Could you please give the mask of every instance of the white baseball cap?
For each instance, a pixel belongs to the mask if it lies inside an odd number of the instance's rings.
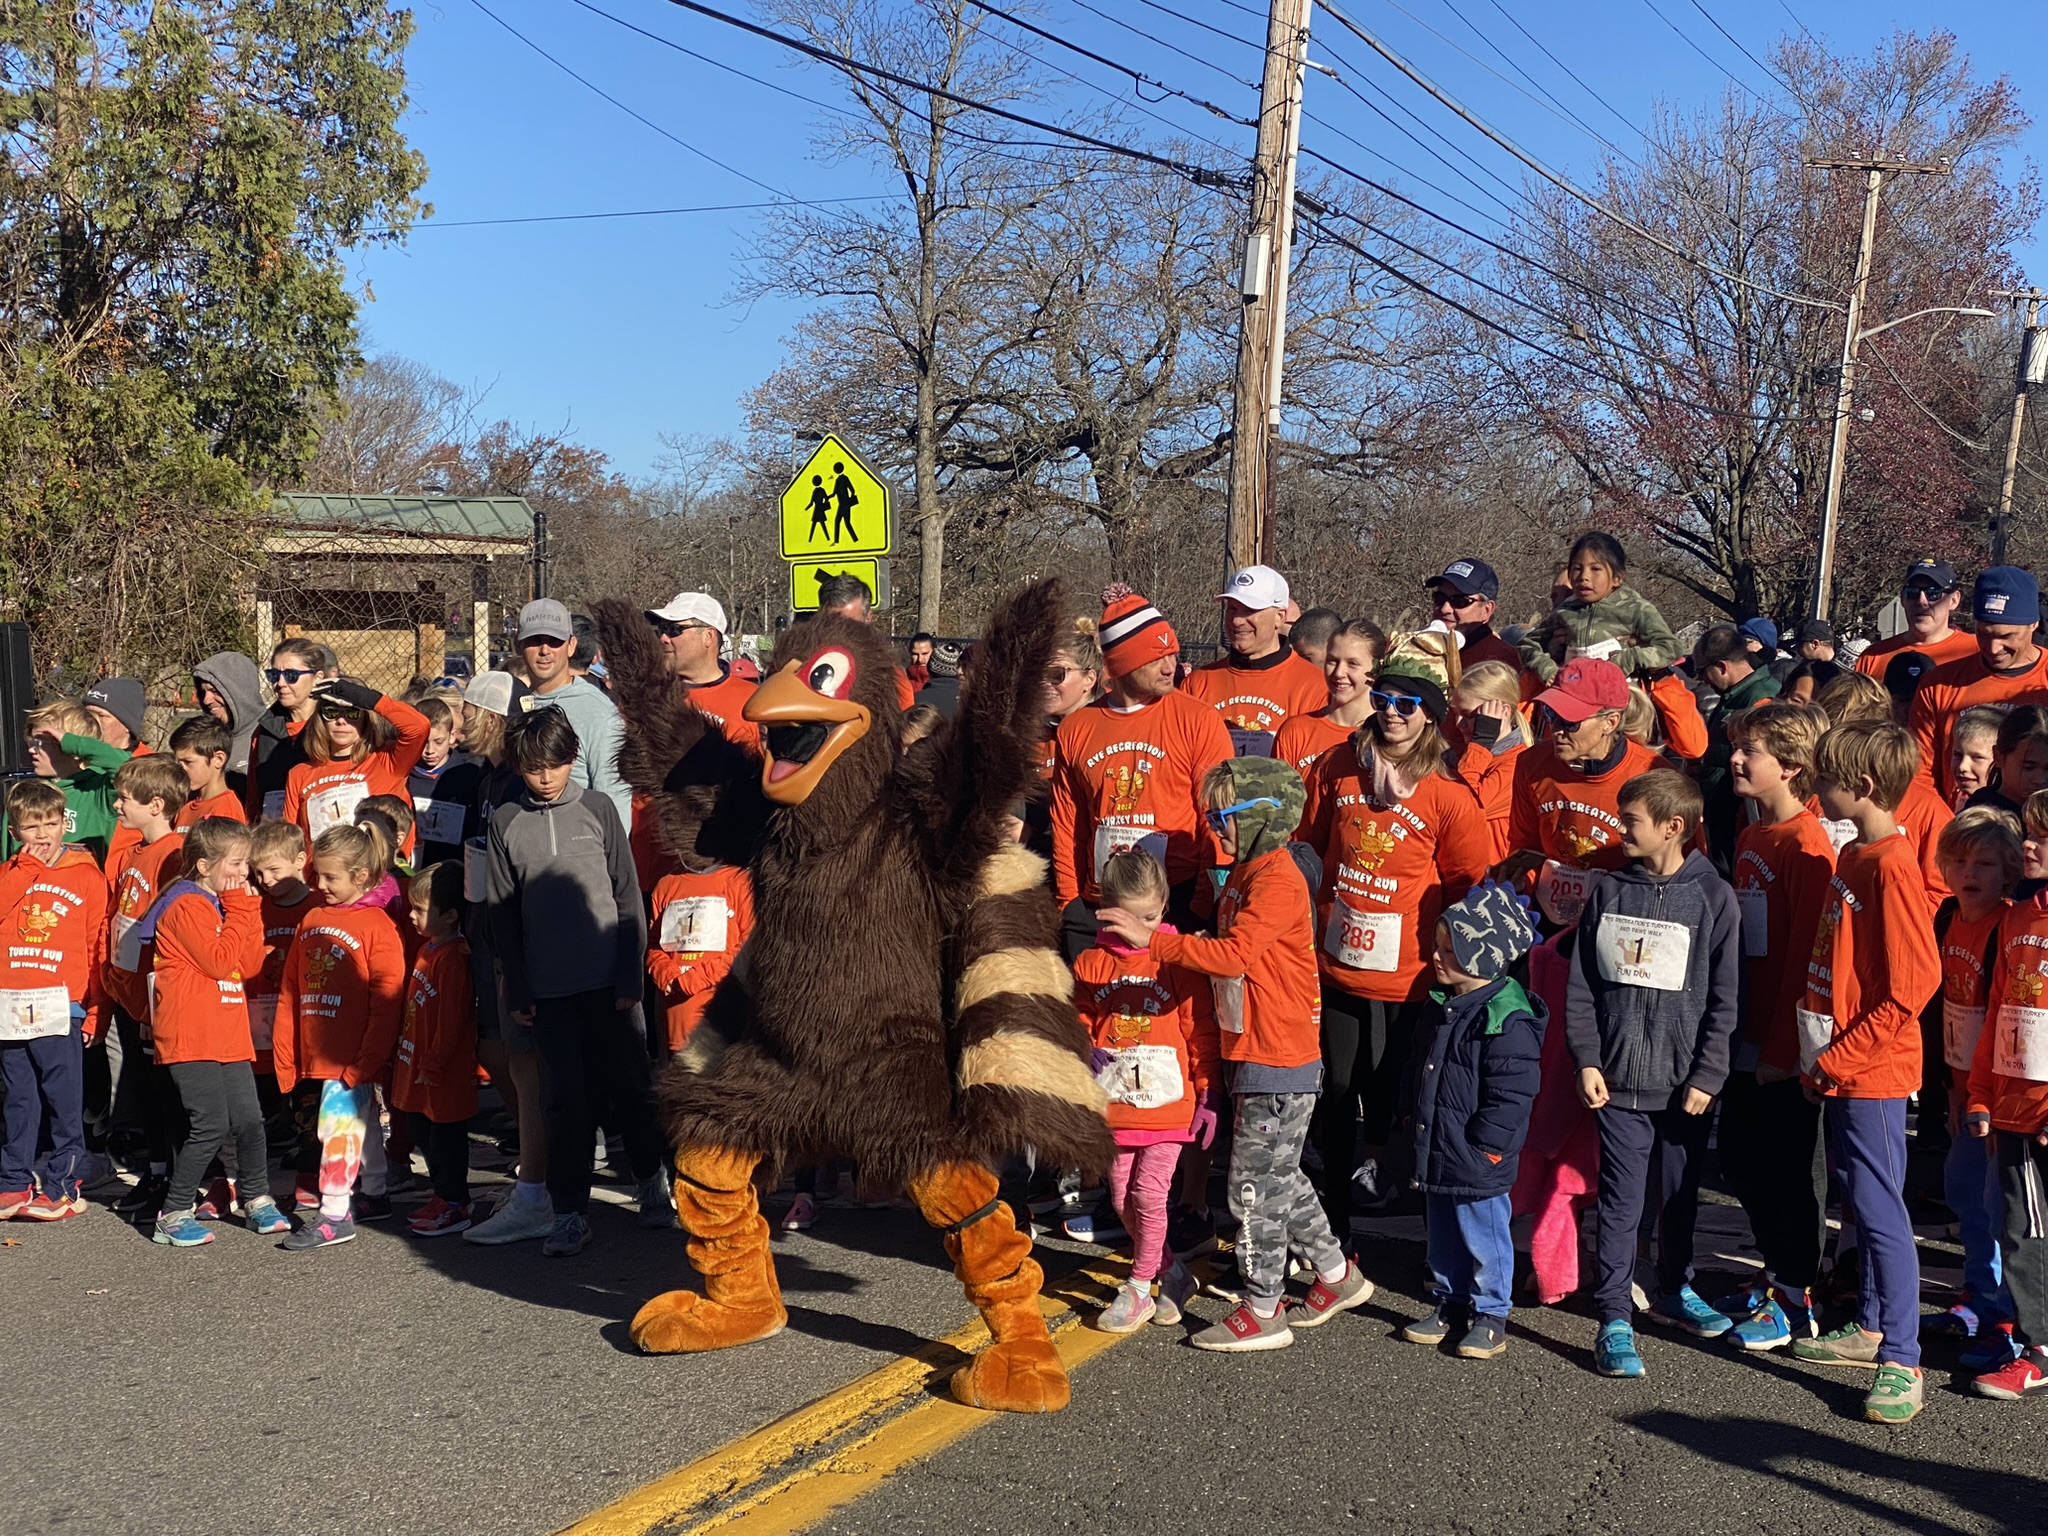
[[[463,691],[462,697],[465,702],[485,711],[506,717],[510,716],[519,687],[517,681],[511,673],[499,670],[486,670],[473,677]]]
[[[1234,573],[1219,599],[1235,601],[1250,610],[1285,609],[1291,600],[1287,580],[1271,567],[1253,564]]]
[[[645,610],[650,621],[677,623],[699,622],[706,625],[722,636],[727,632],[727,619],[722,606],[707,593],[685,591],[678,594],[663,608]]]

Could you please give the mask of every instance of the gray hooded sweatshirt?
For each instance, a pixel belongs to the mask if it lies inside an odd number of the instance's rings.
[[[1737,1021],[1741,947],[1739,909],[1734,894],[1703,853],[1693,849],[1675,874],[1662,879],[1633,864],[1593,881],[1577,930],[1564,1021],[1575,1066],[1601,1069],[1615,1107],[1654,1112],[1672,1106],[1683,1087],[1717,1096],[1725,1083]]]
[[[226,701],[230,717],[228,726],[232,739],[227,766],[228,774],[243,775],[247,773],[252,735],[266,708],[262,693],[261,674],[255,662],[241,653],[221,652],[208,657],[193,668],[194,681],[210,684]]]
[[[494,809],[488,826],[488,919],[493,948],[501,963],[508,1009],[531,1010],[536,998],[559,998],[611,988],[617,997],[637,1000],[642,996],[646,945],[644,909],[624,827],[608,797],[570,783],[556,801],[542,803],[527,793]]]

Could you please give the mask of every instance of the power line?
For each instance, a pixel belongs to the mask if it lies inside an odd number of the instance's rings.
[[[1071,0],[1078,8],[1190,61],[1209,69],[1247,89],[1258,90],[1258,85],[1243,80],[1212,60],[1177,46],[1083,0]]]
[[[1489,35],[1480,29],[1457,5],[1454,0],[1441,0],[1445,7],[1519,75],[1530,83],[1541,95],[1592,139],[1628,163],[1635,164],[1635,159],[1569,108],[1522,63],[1510,55]]]
[[[1755,54],[1721,23],[1706,7],[1702,0],[1689,0],[1694,8],[1704,16],[1720,35],[1761,71],[1798,98],[1791,82]]]
[[[637,218],[765,209],[787,206],[787,200],[768,201],[563,214],[516,216],[460,220],[431,219],[408,226],[408,233],[431,230]],[[811,206],[894,200],[885,194],[813,200]],[[400,233],[396,229],[385,228],[364,231],[369,235]]]
[[[1589,84],[1552,51],[1498,0],[1489,0],[1490,4],[1519,32],[1541,51],[1546,58],[1626,127],[1640,138],[1647,140],[1646,133]]]
[[[970,4],[983,11],[998,17],[1025,32],[1127,76],[1133,83],[1134,89],[1148,85],[1168,96],[1180,98],[1228,122],[1245,127],[1257,128],[1256,121],[1230,112],[1204,99],[1166,84],[1130,66],[1089,50],[985,0],[966,0]]]
[[[1739,90],[1751,95],[1755,95],[1754,89],[1737,76],[1680,27],[1658,7],[1654,0],[1642,0],[1643,4],[1678,37],[1711,66],[1729,79]]]

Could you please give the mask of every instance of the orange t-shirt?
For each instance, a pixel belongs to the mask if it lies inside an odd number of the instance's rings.
[[[1663,765],[1657,752],[1629,739],[1616,766],[1598,775],[1586,775],[1570,769],[1547,740],[1519,754],[1514,764],[1508,836],[1510,851],[1534,851],[1573,869],[1618,870],[1627,861],[1621,847],[1618,798],[1621,787],[1638,774]]]
[[[298,824],[307,834],[309,866],[314,842],[329,826],[351,822],[355,805],[373,795],[392,795],[411,803],[408,779],[426,744],[431,728],[423,715],[409,705],[387,696],[380,699],[375,711],[398,729],[398,739],[389,747],[355,761],[301,762],[292,768],[287,778],[282,820]],[[399,852],[408,857],[413,853],[415,829],[409,829]]]
[[[402,1018],[392,1065],[391,1103],[397,1109],[424,1114],[435,1125],[467,1122],[477,1112],[476,1017],[470,954],[467,942],[458,936],[422,945],[415,959],[405,987]]]
[[[378,1079],[389,1063],[399,1027],[402,998],[409,969],[402,940],[386,911],[366,898],[352,905],[316,909],[303,917],[282,977],[274,1042],[275,1067],[280,1090],[288,1092],[299,1079],[341,1079],[351,1087]]]
[[[154,1000],[152,1030],[157,1060],[163,1066],[186,1062],[253,1062],[255,1055],[243,979],[258,974],[264,964],[260,899],[246,890],[224,892],[219,909],[203,892],[189,886],[173,896],[157,917],[153,946]]]
[[[1201,815],[1200,786],[1209,770],[1235,755],[1221,716],[1181,692],[1171,692],[1132,711],[1117,710],[1103,698],[1074,711],[1059,727],[1051,806],[1056,894],[1063,905],[1078,896],[1092,903],[1099,898],[1098,873],[1108,856],[1130,846],[1149,846],[1160,858],[1173,885],[1189,880],[1212,862],[1214,846]]]
[[[157,898],[179,877],[183,866],[183,833],[174,831],[152,842],[129,848],[118,866],[110,865],[111,900],[102,981],[106,995],[134,1020],[143,1021],[149,1016],[145,980],[149,970],[138,927]]]
[[[1074,961],[1076,1007],[1096,1049],[1120,1053],[1138,1051],[1129,1067],[1112,1074],[1107,1119],[1112,1130],[1189,1133],[1199,1098],[1217,1084],[1219,1045],[1209,980],[1185,968],[1162,962],[1154,952],[1109,948],[1098,942]],[[1167,1053],[1172,1057],[1172,1074],[1166,1073]]]
[[[2048,1081],[1999,1067],[2023,1066],[2024,1044],[2035,1032],[2044,993],[2048,991],[2048,910],[2035,900],[2009,908],[2000,932],[2000,950],[1987,995],[1987,1016],[1973,1055],[1965,1113],[1989,1115],[1993,1128],[2028,1136],[2048,1129]]]
[[[1192,699],[1216,709],[1222,717],[1239,755],[1276,756],[1274,734],[1289,717],[1310,714],[1328,706],[1327,680],[1322,670],[1283,644],[1271,662],[1242,664],[1230,653],[1194,669],[1181,688]]]
[[[1275,734],[1272,756],[1294,767],[1306,783],[1317,759],[1352,736],[1354,729],[1331,720],[1322,712],[1293,715],[1285,720]]]
[[[1761,1065],[1789,1075],[1798,1067],[1797,1010],[1803,1003],[1816,929],[1835,869],[1834,847],[1820,818],[1804,808],[1795,816],[1781,823],[1755,822],[1742,826],[1736,839],[1732,881],[1742,918],[1744,990],[1740,1039],[1759,1048]]]
[[[1491,849],[1491,862],[1497,863],[1513,850],[1509,838],[1516,764],[1529,747],[1518,727],[1506,747],[1496,751],[1493,745],[1468,740],[1458,751],[1456,762],[1457,777],[1470,788],[1478,800],[1487,823]]]
[[[690,703],[710,720],[728,740],[758,758],[762,752],[759,726],[742,716],[743,706],[759,687],[757,683],[733,675],[728,665],[716,683],[689,686]]]
[[[680,867],[661,835],[659,810],[654,796],[636,792],[631,797],[632,825],[627,837],[629,851],[635,867],[636,881],[643,893],[651,892],[660,880]]]
[[[0,868],[0,924],[5,924],[4,948],[0,948],[0,989],[27,992],[62,986],[71,1003],[84,1006],[83,1035],[88,1042],[96,1038],[101,1027],[102,979],[109,895],[105,877],[87,849],[67,846],[59,849],[55,863],[47,865],[24,850]]]
[[[1999,960],[2004,938],[1999,929],[2013,909],[2011,902],[2001,899],[1986,916],[1972,921],[1955,912],[1938,944],[1943,978],[1938,1001],[1941,1006],[1944,1062],[1949,1066],[1957,1104],[1968,1099],[1976,1048],[1990,1014],[1991,992],[2000,974]]]
[[[1694,762],[1704,756],[1708,746],[1707,728],[1695,697],[1678,676],[1666,671],[1644,685],[1659,722],[1667,750],[1673,757]]]
[[[1910,631],[1871,644],[1857,659],[1854,669],[1882,681],[1891,661],[1901,653],[1918,652],[1929,656],[1936,667],[1977,654],[1975,635],[1959,630],[1952,629],[1942,640],[1924,644],[1915,642]]]
[[[1300,838],[1321,854],[1324,880],[1317,900],[1318,962],[1322,976],[1345,993],[1388,1002],[1419,999],[1429,983],[1427,963],[1441,910],[1462,897],[1489,866],[1492,841],[1480,803],[1464,782],[1440,773],[1422,778],[1406,801],[1390,805],[1380,803],[1358,757],[1354,738],[1318,759],[1310,779]]]
[[[1315,953],[1312,900],[1299,867],[1283,846],[1242,865],[1233,866],[1217,902],[1217,938],[1156,932],[1149,950],[1159,960],[1210,976],[1222,1057],[1228,1060],[1292,1069],[1321,1061],[1321,996]]]
[[[111,870],[115,867],[118,857],[141,845],[142,839],[139,831],[123,826],[116,820],[103,862],[104,868]],[[152,750],[146,743],[138,741],[130,753],[130,758],[151,755]]]
[[[1821,1051],[1816,1066],[1832,1080],[1827,1095],[1854,1098],[1905,1098],[1919,1090],[1923,1071],[1919,1013],[1943,980],[1923,878],[1908,839],[1895,833],[1869,846],[1854,842],[1840,852],[1816,929],[1803,1009],[1833,1019],[1832,1042]]]
[[[754,921],[751,881],[745,868],[720,866],[705,872],[676,871],[663,877],[652,894],[647,971],[663,995],[670,1051],[680,1050],[707,1006],[714,988],[727,974]]]
[[[1976,651],[1973,639],[1971,653],[1937,667],[1924,677],[1911,705],[1908,723],[1921,753],[1917,777],[1935,791],[1943,803],[1953,803],[1956,791],[1950,757],[1951,735],[1956,717],[1969,706],[2005,703],[2048,703],[2048,649],[2040,650],[2033,665],[2014,673],[1992,674]]]
[[[221,817],[246,824],[248,818],[241,797],[229,789],[207,799],[190,801],[177,812],[173,825],[181,830],[188,829],[202,819],[209,817]]]

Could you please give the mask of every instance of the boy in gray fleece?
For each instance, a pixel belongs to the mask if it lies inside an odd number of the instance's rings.
[[[524,794],[493,811],[488,828],[488,921],[502,971],[505,1007],[517,1022],[533,1029],[540,1062],[549,1154],[547,1184],[556,1220],[542,1247],[547,1256],[572,1256],[591,1240],[586,1213],[592,1174],[593,1104],[604,1104],[607,1127],[621,1131],[639,1188],[643,1219],[668,1211],[662,1147],[654,1126],[648,1091],[648,1060],[639,1010],[646,937],[644,911],[624,828],[609,798],[569,782],[580,745],[574,729],[560,708],[544,707],[514,719],[507,740],[508,756],[524,782]]]
[[[1627,781],[1617,797],[1623,847],[1632,863],[1594,882],[1578,926],[1566,1002],[1566,1032],[1584,1104],[1596,1111],[1601,1145],[1595,1298],[1600,1320],[1594,1361],[1601,1374],[1633,1377],[1645,1374],[1633,1332],[1631,1290],[1645,1189],[1653,1159],[1659,1162],[1658,1298],[1649,1315],[1697,1337],[1717,1337],[1733,1324],[1694,1293],[1690,1282],[1696,1205],[1714,1101],[1726,1081],[1738,1011],[1741,916],[1733,893],[1696,846],[1703,801],[1695,783],[1670,769],[1653,769]]]

